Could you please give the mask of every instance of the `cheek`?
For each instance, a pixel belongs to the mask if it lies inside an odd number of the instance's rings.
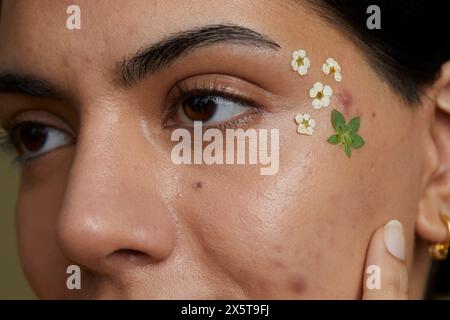
[[[44,294],[58,294],[64,286],[66,277],[65,270],[66,264],[63,260],[58,247],[56,237],[56,228],[58,216],[64,194],[66,171],[64,167],[53,166],[52,173],[48,172],[41,168],[36,167],[31,170],[25,169],[22,175],[22,183],[20,189],[16,212],[16,222],[19,252],[23,268],[32,288],[39,297],[47,298]]]
[[[332,163],[319,153],[313,157],[311,151],[299,159],[298,155],[283,154],[283,164],[275,177],[264,177],[257,174],[249,174],[247,169],[234,168],[222,174],[202,174],[201,182],[196,180],[185,184],[192,186],[189,196],[192,200],[183,202],[184,207],[179,209],[186,217],[209,259],[232,277],[251,298],[263,298],[267,297],[288,298],[298,297],[311,298],[327,295],[331,297],[339,295],[354,298],[360,285],[364,261],[365,247],[368,243],[370,212],[362,209],[364,205],[354,200],[362,194],[353,183],[347,183],[334,168],[319,163]],[[336,278],[336,270],[343,274]]]
[[[183,202],[183,208],[178,209],[186,218],[193,232],[198,239],[203,252],[209,261],[216,266],[215,270],[220,270],[233,279],[239,286],[252,297],[258,297],[265,293],[269,296],[277,290],[279,294],[285,280],[278,279],[281,272],[286,272],[289,265],[286,256],[289,240],[293,236],[284,230],[291,220],[287,212],[293,209],[289,207],[289,201],[285,202],[278,198],[279,193],[266,193],[266,188],[260,186],[273,183],[273,178],[262,178],[259,174],[251,175],[237,166],[233,166],[228,174],[220,175],[202,173],[202,182],[188,183],[194,186],[189,196],[192,200]],[[238,175],[244,179],[232,179]],[[286,180],[286,185],[293,183]],[[283,178],[278,174],[278,179]]]

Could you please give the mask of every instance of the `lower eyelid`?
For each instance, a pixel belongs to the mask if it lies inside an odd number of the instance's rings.
[[[257,120],[256,117],[261,116],[264,112],[260,109],[256,108],[252,108],[252,110],[247,112],[246,114],[239,116],[232,120],[226,121],[222,123],[212,124],[203,125],[204,130],[205,129],[212,128],[217,128],[221,130],[228,129],[236,129],[242,126],[247,126],[251,125],[251,122]]]
[[[44,153],[36,156],[28,157],[30,158],[17,156],[13,161],[13,165],[23,168],[39,163],[39,159],[40,160],[48,156],[51,156],[57,151],[70,148],[73,147],[73,144],[66,144],[68,145],[63,145],[54,149],[49,152]]]
[[[27,156],[18,156],[13,160],[13,164],[17,165],[21,167],[37,161],[58,151],[61,150],[73,147],[75,143],[69,143],[71,144],[67,144],[59,146],[52,150],[44,153],[33,156],[25,157]]]

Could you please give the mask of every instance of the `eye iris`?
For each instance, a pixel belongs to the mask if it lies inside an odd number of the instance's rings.
[[[193,97],[186,99],[183,103],[183,110],[187,116],[193,121],[207,121],[213,117],[217,109],[217,105],[214,97]]]
[[[35,152],[40,150],[44,146],[48,136],[48,131],[46,127],[38,125],[27,125],[17,130],[15,135],[16,137],[15,141],[18,141],[18,145],[17,150],[18,148],[19,153],[28,152]]]

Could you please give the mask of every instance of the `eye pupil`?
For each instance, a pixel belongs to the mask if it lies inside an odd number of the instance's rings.
[[[214,97],[201,97],[195,96],[197,97],[193,97],[186,99],[183,103],[183,110],[188,117],[193,121],[207,121],[213,117],[217,109],[217,104]]]
[[[48,131],[46,127],[34,124],[29,124],[31,125],[26,125],[16,131],[16,139],[14,140],[18,142],[18,150],[20,153],[27,152],[35,152],[40,150],[44,146],[48,136]]]

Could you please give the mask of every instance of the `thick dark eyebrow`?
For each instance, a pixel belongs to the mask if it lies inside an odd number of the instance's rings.
[[[130,87],[138,81],[149,75],[153,74],[169,66],[177,59],[187,54],[193,50],[199,48],[226,42],[230,42],[242,45],[278,50],[281,47],[275,42],[262,34],[248,28],[235,25],[216,24],[196,28],[174,34],[146,48],[139,50],[135,55],[128,59],[126,58],[118,64],[118,71],[121,84],[126,87]],[[5,72],[0,72],[0,93],[14,93],[43,98],[59,98],[63,95],[58,90],[57,86],[46,80],[27,75]]]
[[[34,78],[34,77],[25,75],[10,73],[0,73],[0,93],[14,93],[26,95],[43,98],[58,98],[61,96],[58,92],[57,88],[49,82],[43,79]]]
[[[176,59],[187,54],[193,50],[198,48],[226,42],[231,42],[243,45],[277,50],[281,47],[275,42],[264,35],[248,28],[236,25],[222,24],[215,24],[195,28],[190,30],[184,31],[171,35],[147,48],[141,49],[131,58],[125,58],[118,66],[121,84],[127,87],[131,86],[146,76],[153,74],[171,65]]]

